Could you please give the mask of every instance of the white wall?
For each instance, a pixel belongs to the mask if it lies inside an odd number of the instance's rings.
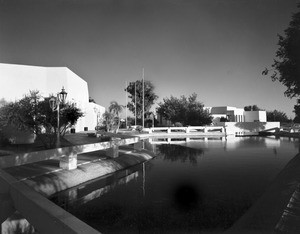
[[[244,114],[244,109],[237,108],[237,110],[236,108],[233,112],[233,116],[234,122],[243,122],[245,121]]]
[[[245,118],[245,122],[252,122],[257,121],[262,122],[266,122],[266,111],[246,111],[244,112]]]
[[[76,106],[84,112],[86,117],[80,118],[75,128],[76,132],[84,130],[84,126],[94,130],[95,123],[90,121],[97,118],[97,113],[95,113],[93,108],[90,108],[88,86],[87,82],[85,81],[69,69],[65,67],[47,67],[33,66],[9,64],[0,63],[0,99],[3,98],[7,101],[14,101],[20,99],[31,90],[38,90],[42,96],[47,97],[52,94],[55,95],[64,87],[66,92],[68,93],[67,98],[68,102],[76,103]],[[97,105],[96,106],[103,111],[104,107]]]
[[[83,126],[88,128],[88,130],[94,130],[97,125],[101,119],[103,114],[104,114],[105,110],[105,108],[101,106],[94,103],[88,103],[85,110],[85,126]]]
[[[35,90],[46,91],[47,82],[46,81],[46,68],[40,67],[37,68],[32,66],[24,66],[8,64],[4,64],[0,63],[0,98],[4,98],[8,101],[14,101],[21,98],[26,94],[28,94],[30,90]]]

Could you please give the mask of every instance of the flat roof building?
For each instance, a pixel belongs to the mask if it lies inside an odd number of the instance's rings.
[[[266,111],[258,110],[260,111],[246,111],[242,108],[233,107],[229,106],[219,106],[217,107],[205,107],[213,117],[213,123],[216,123],[221,122],[222,118],[229,122],[267,122],[266,115]]]

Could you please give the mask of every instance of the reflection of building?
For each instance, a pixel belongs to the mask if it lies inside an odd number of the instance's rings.
[[[239,108],[227,106],[222,106],[220,107],[205,107],[210,113],[211,114],[213,118],[213,122],[216,123],[220,122],[221,118],[226,119],[230,122],[266,122],[266,111],[246,111],[242,108]]]
[[[29,66],[24,65],[0,64],[1,83],[0,90],[0,99],[3,98],[7,101],[14,101],[19,99],[33,90],[38,90],[42,96],[47,97],[61,91],[62,87],[64,87],[67,93],[67,101],[73,103],[84,112],[84,117],[80,118],[75,127],[76,131],[82,131],[85,129],[94,129],[97,124],[97,116],[101,115],[105,112],[105,108],[89,101],[88,83],[85,81],[69,69],[65,67],[51,67]]]

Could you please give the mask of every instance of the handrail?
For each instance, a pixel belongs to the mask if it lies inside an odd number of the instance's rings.
[[[40,151],[16,154],[4,156],[0,157],[0,168],[5,168],[15,166],[19,166],[25,164],[32,163],[45,160],[62,157],[66,155],[87,153],[100,150],[104,150],[112,147],[113,144],[115,144],[115,141],[110,141],[108,142],[104,142],[94,143],[82,145],[78,145],[67,147],[58,148]],[[131,138],[121,139],[117,140],[117,145],[124,145],[131,144],[135,143],[139,141],[139,137],[133,137]]]

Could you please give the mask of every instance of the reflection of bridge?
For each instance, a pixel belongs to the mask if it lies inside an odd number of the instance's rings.
[[[154,144],[179,144],[189,142],[195,142],[197,141],[202,142],[206,142],[210,140],[215,140],[224,141],[227,139],[224,137],[213,137],[195,136],[187,136],[189,137],[184,136],[180,135],[182,136],[163,137],[165,136],[153,136],[150,138],[149,139],[149,143]]]
[[[18,180],[1,168],[13,167],[31,163],[43,161],[55,158],[60,160],[60,167],[63,169],[68,170],[77,168],[77,155],[80,154],[101,150],[106,150],[106,155],[113,158],[118,157],[119,145],[134,144],[134,149],[140,149],[141,145],[138,137],[123,139],[114,139],[108,142],[102,142],[90,144],[73,146],[21,154],[5,156],[0,157],[0,224],[1,224],[16,211],[18,211],[41,233],[100,233],[80,220],[56,205],[40,194],[31,188],[21,180]],[[82,181],[87,178],[78,178],[74,181]],[[0,225],[0,234],[2,232],[2,225]],[[47,183],[43,186],[47,187]]]

